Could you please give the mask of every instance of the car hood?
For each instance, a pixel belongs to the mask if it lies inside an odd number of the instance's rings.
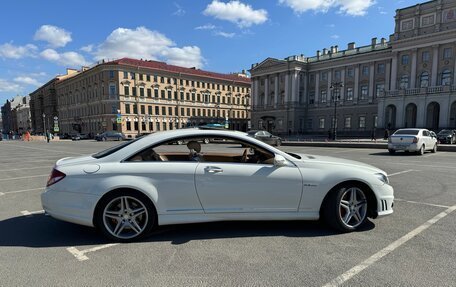
[[[96,159],[89,155],[90,156],[71,157],[62,158],[56,162],[56,166],[61,166],[78,164],[85,163],[91,163],[95,161],[96,161]]]
[[[382,173],[387,174],[383,170],[368,164],[356,161],[339,158],[327,156],[314,155],[304,154],[297,154],[302,158],[299,160],[294,160],[301,163],[309,163],[326,165],[346,167],[350,166],[351,167],[355,167],[364,170],[368,170],[374,173]]]

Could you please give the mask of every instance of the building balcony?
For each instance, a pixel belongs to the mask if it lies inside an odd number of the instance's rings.
[[[456,86],[436,86],[432,87],[426,87],[420,88],[404,89],[396,90],[384,91],[383,98],[395,97],[410,96],[422,95],[435,94],[454,92],[456,91]]]

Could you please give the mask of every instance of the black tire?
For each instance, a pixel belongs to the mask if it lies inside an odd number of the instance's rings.
[[[358,229],[363,226],[367,219],[368,211],[368,207],[367,192],[364,187],[354,184],[347,184],[345,185],[341,185],[330,191],[323,204],[323,208],[321,214],[324,220],[328,225],[337,230],[343,232],[350,232]],[[356,194],[355,198],[357,197],[361,200],[355,204],[355,201],[350,200],[349,202],[342,204],[342,201],[345,201],[347,194],[353,192],[354,190]],[[347,208],[344,208],[345,204],[347,204]],[[348,223],[344,221],[345,219]]]
[[[104,137],[103,136],[102,141],[107,141],[107,139],[108,138]]]
[[[437,144],[436,142],[431,152],[434,153],[436,153],[438,148]]]
[[[421,147],[417,152],[418,155],[424,155],[425,151],[425,147],[423,144]]]
[[[123,190],[113,192],[102,198],[98,204],[94,216],[94,223],[97,228],[104,236],[113,241],[120,242],[130,242],[139,240],[150,233],[156,222],[156,210],[148,197],[139,192],[131,190]],[[122,198],[126,198],[129,206],[129,208],[125,210],[125,214],[120,210],[112,211],[112,208],[121,208],[119,200],[122,201]],[[134,218],[130,217],[134,211],[141,209],[141,214],[136,215]],[[123,224],[122,225],[118,235],[114,234],[119,224]],[[113,218],[119,216],[119,219]],[[109,211],[109,215],[105,213]],[[134,229],[138,226],[137,230]]]
[[[391,149],[388,149],[388,150],[391,155],[395,154],[395,150]]]

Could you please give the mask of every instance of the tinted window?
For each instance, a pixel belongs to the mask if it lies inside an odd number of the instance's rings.
[[[92,155],[92,157],[97,158],[97,159],[105,157],[118,151],[131,144],[139,139],[140,138],[130,141],[124,142],[118,145],[107,149]]]

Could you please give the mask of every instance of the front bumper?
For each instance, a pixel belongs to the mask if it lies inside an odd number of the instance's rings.
[[[384,184],[384,185],[376,187],[375,194],[376,192],[377,204],[377,208],[376,212],[375,217],[381,217],[392,214],[393,213],[394,199],[394,192],[393,187],[388,184]]]
[[[82,193],[75,193],[59,191],[48,187],[41,195],[41,200],[44,211],[51,216],[60,220],[93,227],[93,216],[95,207],[100,197]]]

